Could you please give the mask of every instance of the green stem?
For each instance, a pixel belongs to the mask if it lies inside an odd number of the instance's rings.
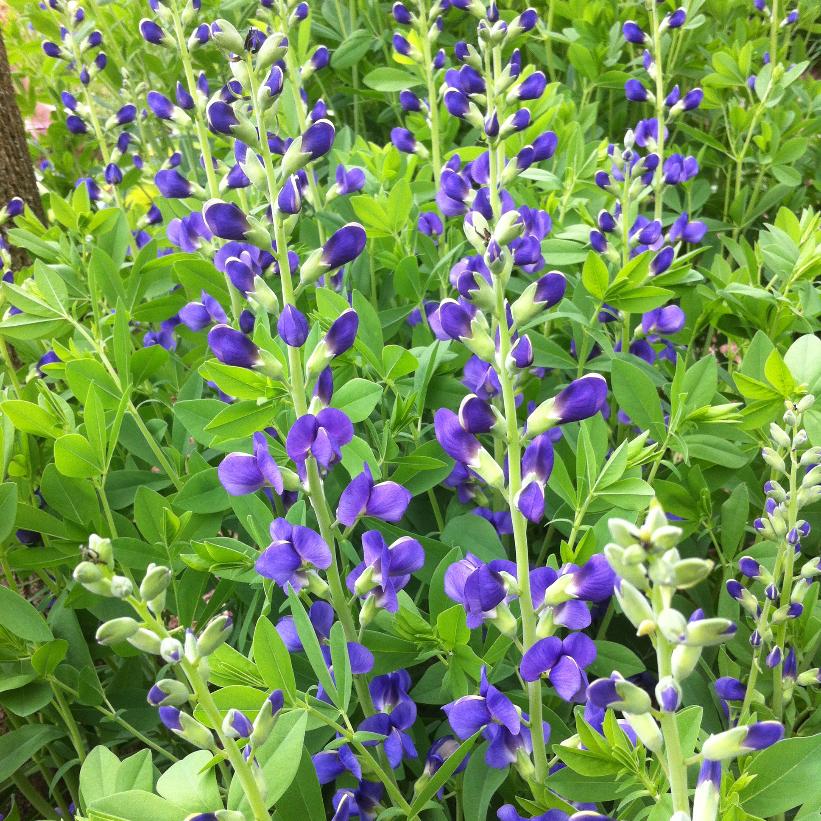
[[[684,812],[689,818],[690,810],[687,781],[687,770],[682,753],[677,721],[675,713],[663,712],[660,720],[664,743],[667,766],[667,774],[669,780],[674,812]],[[657,630],[655,641],[659,679],[670,676],[672,672],[672,647],[665,637]],[[663,603],[657,594],[658,588],[654,592],[654,609],[658,612],[663,611]]]
[[[73,745],[81,763],[85,760],[87,753],[86,746],[80,729],[62,692],[52,684],[52,691],[54,695],[58,711],[68,730]]]
[[[657,146],[656,152],[659,159],[654,182],[655,192],[655,219],[660,220],[662,216],[663,204],[664,170],[663,172],[665,135],[664,112],[665,101],[661,37],[658,17],[657,6],[656,2],[650,2],[651,22],[655,67],[655,106],[658,129]]]
[[[442,163],[441,158],[441,140],[439,124],[439,108],[438,95],[435,82],[430,40],[428,36],[428,9],[426,0],[422,0],[420,7],[419,24],[417,28],[417,34],[422,45],[423,61],[423,71],[428,95],[429,117],[429,124],[431,135],[431,148],[432,168],[435,186],[439,190]]]
[[[332,522],[317,464],[310,456],[306,463],[308,483],[308,497],[317,519],[321,535],[331,549],[331,564],[326,572],[333,605],[342,624],[347,642],[356,642],[357,634],[352,615],[348,607],[339,572],[338,550],[332,527]],[[294,289],[288,253],[288,245],[281,217],[274,209],[274,229],[277,261],[279,265],[283,306],[295,304]],[[288,346],[288,356],[291,393],[297,417],[307,413],[308,406],[304,381],[301,349]],[[266,139],[262,139],[261,145],[270,202],[275,203],[277,194],[276,177],[272,155]],[[367,715],[373,714],[374,710],[367,686],[358,676],[354,680],[360,704]],[[262,115],[257,104],[256,82],[251,71],[251,97],[254,113],[260,133],[265,133]]]
[[[20,770],[10,777],[12,781],[29,803],[46,819],[52,819],[56,818],[56,814],[54,810],[26,776]]]
[[[198,702],[204,711],[221,742],[236,775],[239,779],[243,792],[255,821],[269,821],[270,817],[266,804],[255,778],[237,745],[235,740],[224,735],[221,728],[222,716],[200,672],[186,660],[182,660],[181,666],[191,685]]]

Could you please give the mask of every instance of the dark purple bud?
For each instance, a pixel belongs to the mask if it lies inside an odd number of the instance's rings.
[[[171,100],[159,92],[153,90],[148,92],[146,99],[149,107],[154,114],[158,118],[167,120],[172,118],[175,107]]]
[[[248,368],[253,367],[259,360],[258,350],[255,344],[242,333],[224,324],[213,326],[208,335],[208,343],[215,357],[224,364]]]
[[[291,305],[287,304],[280,315],[277,325],[277,332],[286,344],[291,347],[298,348],[304,345],[309,333],[309,325],[307,319],[298,309]]]
[[[415,137],[412,132],[405,128],[396,127],[392,129],[390,134],[393,145],[400,151],[412,154],[416,152],[417,146],[417,142]]]
[[[355,310],[349,309],[341,314],[332,324],[325,336],[325,343],[331,356],[335,357],[340,355],[352,347],[358,330],[359,318]]]
[[[393,3],[392,12],[393,16],[397,23],[404,25],[409,25],[412,21],[411,14],[404,4],[400,2]]]
[[[213,199],[204,204],[202,214],[205,222],[211,232],[216,236],[224,239],[241,241],[245,239],[250,227],[246,215],[237,205],[219,200]]]
[[[175,169],[164,169],[157,172],[155,176],[155,183],[163,197],[171,199],[182,199],[190,197],[193,191],[193,185]]]
[[[645,102],[648,98],[648,94],[647,90],[639,80],[635,79],[629,79],[625,84],[625,94],[627,99],[634,102]]]
[[[623,35],[627,41],[639,45],[644,44],[647,38],[645,34],[639,26],[633,20],[627,20],[623,26]]]
[[[365,246],[367,237],[364,227],[358,223],[348,223],[333,234],[326,242],[322,249],[321,260],[330,269],[335,269],[350,262],[361,254]]]

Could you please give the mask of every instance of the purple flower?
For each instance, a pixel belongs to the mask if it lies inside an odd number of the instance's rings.
[[[365,175],[363,169],[356,167],[352,168],[347,172],[343,164],[337,166],[335,174],[336,183],[335,188],[336,192],[341,195],[347,195],[361,191],[365,183]]]
[[[603,409],[607,399],[607,382],[600,374],[590,373],[576,380],[564,389],[555,397],[543,403],[532,412],[528,420],[528,430],[538,434],[553,426],[579,421],[591,417]]]
[[[375,606],[395,613],[398,607],[397,592],[405,587],[410,580],[410,574],[420,569],[424,563],[424,550],[417,540],[407,537],[401,537],[389,546],[378,531],[366,531],[362,537],[364,560],[352,570],[347,579],[348,588],[355,594],[372,598]]]
[[[411,685],[411,679],[406,670],[399,670],[395,672],[375,677],[370,685],[370,691],[374,705],[379,712],[367,718],[359,725],[358,730],[378,733],[384,735],[383,747],[390,766],[396,769],[404,758],[416,758],[418,754],[409,733],[403,732],[410,728],[416,720],[417,710],[415,704],[407,692]],[[365,742],[365,746],[371,746],[375,742]]]
[[[521,727],[521,715],[510,699],[487,680],[486,669],[483,665],[481,673],[480,694],[465,696],[445,705],[443,709],[454,732],[461,739],[467,739],[477,731],[491,724],[497,724],[504,727],[513,735],[519,734]]]
[[[547,677],[560,697],[566,701],[583,701],[588,682],[584,668],[592,664],[596,657],[596,648],[594,642],[583,633],[572,633],[562,640],[552,636],[539,640],[524,653],[520,667],[521,675],[525,681],[534,681],[543,675]]]
[[[392,144],[400,151],[411,154],[415,153],[419,147],[415,137],[412,132],[405,128],[396,127],[391,130],[390,136]]]
[[[144,17],[139,24],[139,30],[141,35],[146,42],[156,45],[161,45],[165,38],[165,34],[163,30],[157,23],[152,20]]]
[[[288,303],[283,309],[279,317],[277,324],[277,331],[279,335],[288,346],[295,348],[299,348],[304,344],[308,337],[309,333],[309,326],[307,318],[296,308]]]
[[[346,527],[352,527],[359,517],[365,515],[393,523],[399,522],[403,516],[412,497],[411,493],[396,482],[386,481],[375,485],[369,465],[365,464],[363,471],[346,486],[340,497],[336,515],[339,522]]]
[[[668,241],[674,242],[681,240],[686,243],[692,244],[696,244],[702,241],[707,231],[707,227],[703,222],[697,221],[690,221],[687,212],[683,212],[675,221],[668,231]]]
[[[639,45],[645,44],[646,39],[646,35],[638,25],[638,24],[631,20],[627,20],[623,26],[623,34],[626,41]]]
[[[547,83],[547,79],[543,72],[536,71],[519,84],[515,90],[516,96],[519,100],[535,100],[542,96],[546,88]]]
[[[345,772],[350,773],[358,782],[362,777],[362,772],[358,760],[348,745],[344,744],[336,749],[323,751],[314,755],[312,759],[319,783],[326,784],[333,781]]]
[[[627,99],[634,102],[645,102],[650,98],[647,90],[639,80],[635,79],[629,79],[625,84],[625,94]]]
[[[225,239],[239,241],[245,240],[251,228],[244,212],[235,204],[215,199],[207,200],[203,207],[202,214],[204,221],[213,235]]]
[[[176,169],[161,169],[155,176],[155,183],[163,197],[170,199],[183,199],[192,196],[193,190],[193,185]]]
[[[417,223],[417,228],[419,232],[436,239],[443,233],[444,228],[441,220],[437,214],[433,212],[420,212]]]
[[[641,324],[643,332],[648,336],[659,334],[670,335],[675,334],[683,329],[686,319],[684,312],[679,306],[669,305],[643,314]]]
[[[528,445],[522,458],[522,487],[516,499],[516,504],[521,513],[530,521],[537,523],[543,518],[545,510],[545,486],[553,468],[554,458],[553,444],[549,434],[545,433],[539,435]]]
[[[365,245],[367,237],[364,228],[358,223],[348,223],[333,234],[326,242],[322,249],[322,261],[329,271],[348,263],[360,255]]]
[[[500,606],[506,603],[508,596],[507,586],[502,571],[515,578],[516,568],[513,562],[501,559],[492,561],[486,564],[469,552],[466,557],[449,566],[444,575],[444,589],[447,596],[465,608],[468,628],[474,629],[482,625],[485,620],[494,620],[507,615]]]
[[[201,240],[209,241],[214,237],[204,221],[200,212],[195,211],[182,218],[175,218],[168,224],[167,235],[169,240],[183,251],[190,253],[198,249],[201,244]]]
[[[327,468],[341,459],[341,448],[353,439],[353,425],[344,412],[334,408],[325,408],[315,415],[306,414],[297,419],[286,437],[286,452],[300,470],[304,470],[305,460],[312,455],[321,467]]]
[[[225,312],[217,300],[205,291],[201,291],[201,302],[189,302],[180,310],[179,315],[180,321],[193,331],[198,331],[213,323],[224,323],[228,320]]]
[[[319,534],[309,528],[298,525],[293,525],[283,518],[278,518],[273,521],[270,527],[270,533],[274,540],[257,558],[255,568],[260,575],[272,579],[286,591],[288,584],[297,592],[309,584],[309,573],[312,568],[327,569],[332,561],[329,547]]]
[[[253,435],[253,454],[234,452],[225,456],[218,467],[218,477],[225,490],[232,496],[246,495],[257,491],[266,485],[270,485],[278,495],[283,493],[283,480],[278,467],[269,449],[264,433],[258,432]]]
[[[241,332],[236,330],[225,324],[220,324],[213,327],[208,333],[208,344],[216,358],[224,364],[240,367],[253,368],[259,361],[259,352],[256,345]]]

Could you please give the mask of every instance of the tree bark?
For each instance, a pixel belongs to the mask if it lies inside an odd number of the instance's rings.
[[[24,124],[17,103],[2,32],[0,28],[0,205],[5,205],[11,197],[19,196],[29,205],[40,220],[45,222],[45,217],[29,152]],[[25,264],[25,255],[18,257],[12,248],[13,261],[18,264]]]

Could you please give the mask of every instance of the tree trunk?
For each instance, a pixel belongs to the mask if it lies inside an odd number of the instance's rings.
[[[41,220],[46,221],[38,190],[28,147],[24,125],[16,100],[9,64],[1,29],[0,30],[0,205],[5,205],[11,197],[20,196]],[[20,256],[12,249],[13,261],[17,264],[25,264],[25,255]]]

